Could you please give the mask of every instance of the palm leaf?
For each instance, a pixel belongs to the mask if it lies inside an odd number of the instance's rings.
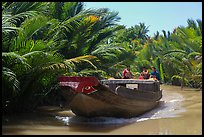
[[[3,52],[2,54],[2,58],[3,66],[7,66],[8,67],[10,66],[11,68],[15,66],[13,65],[19,64],[21,64],[25,67],[23,68],[29,69],[32,67],[27,63],[27,59],[25,57],[21,56],[20,55],[13,52],[9,52],[7,53]]]
[[[96,56],[88,55],[84,55],[86,56],[81,56],[74,58],[68,59],[64,61],[67,65],[67,62],[69,64],[73,64],[77,63],[86,62],[90,64],[90,65],[96,69],[97,67],[89,60],[96,59]]]
[[[3,93],[6,94],[10,94],[9,98],[10,97],[13,98],[14,96],[15,98],[16,94],[17,96],[20,90],[20,83],[17,78],[16,74],[10,69],[6,67],[3,67],[2,72],[2,83],[4,83],[2,89],[3,87],[2,92],[9,92],[7,93]],[[6,87],[7,86],[9,87]],[[7,89],[4,89],[5,88]],[[9,89],[11,90],[8,90]]]

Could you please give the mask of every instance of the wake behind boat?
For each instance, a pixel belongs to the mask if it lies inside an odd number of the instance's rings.
[[[74,96],[69,104],[69,106],[73,113],[80,116],[91,117],[101,116],[110,117],[134,117],[142,114],[154,108],[159,102],[162,97],[162,90],[160,90],[160,84],[158,81],[150,80],[126,79],[121,79],[99,80],[94,77],[76,77],[60,76],[59,79],[59,83],[62,89],[62,93],[65,99],[69,99],[70,92],[73,92]]]

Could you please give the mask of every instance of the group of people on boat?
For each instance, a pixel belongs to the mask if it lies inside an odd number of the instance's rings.
[[[156,67],[152,66],[152,71],[150,74],[149,72],[145,66],[142,68],[142,72],[140,74],[139,79],[151,79],[160,81],[160,77],[159,73],[156,69]],[[123,69],[122,75],[122,79],[129,79],[134,78],[132,73],[130,69],[130,67],[128,64],[124,70]]]

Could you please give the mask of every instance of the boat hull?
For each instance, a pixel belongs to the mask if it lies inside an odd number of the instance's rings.
[[[156,106],[157,106],[162,96],[162,91],[153,92],[147,91],[141,91],[129,89],[122,86],[120,86],[114,91],[104,85],[100,84],[98,86],[94,87],[97,91],[93,93],[89,94],[79,93],[75,94],[75,95],[72,100],[69,104],[69,106],[73,113],[80,116],[89,117],[103,116],[108,117],[121,117],[128,118],[137,116],[142,114],[152,109]],[[69,91],[64,91],[64,96]]]

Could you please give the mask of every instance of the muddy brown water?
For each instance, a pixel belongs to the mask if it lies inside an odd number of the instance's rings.
[[[167,85],[161,85],[161,89],[163,89],[163,96],[160,103],[158,107],[140,116],[126,119],[124,118],[101,117],[91,118],[87,118],[76,116],[69,110],[62,110],[58,107],[48,106],[41,107],[37,112],[29,113],[17,114],[10,116],[3,116],[2,120],[2,134],[5,135],[87,135],[85,134],[92,135],[202,135],[202,91],[197,91],[196,89],[186,88],[185,87],[182,91],[180,87]]]

